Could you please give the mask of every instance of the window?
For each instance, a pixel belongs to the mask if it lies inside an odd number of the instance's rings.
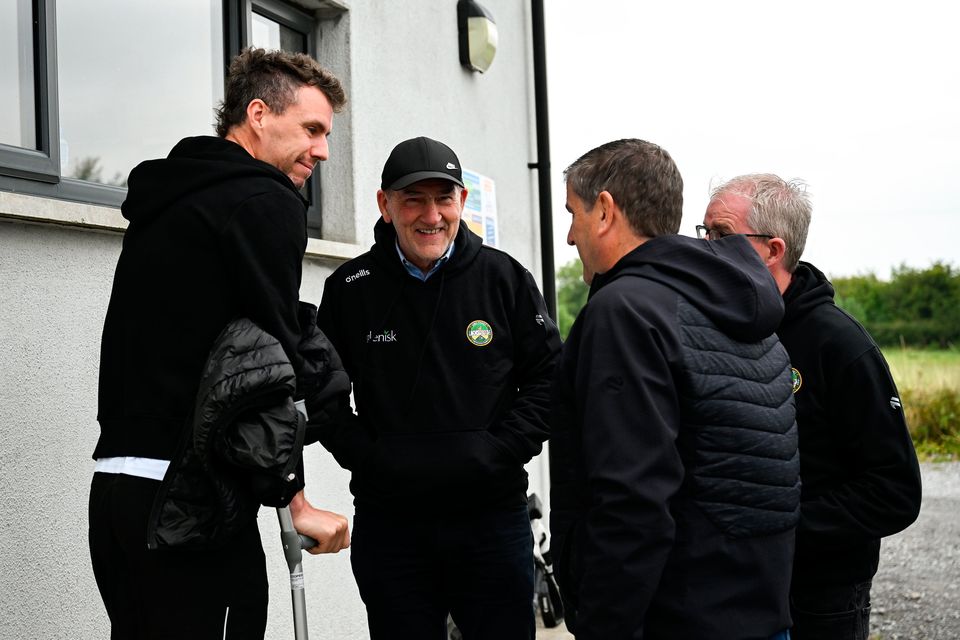
[[[180,137],[212,133],[214,103],[222,97],[224,56],[222,0],[195,2],[132,3],[119,0],[15,0],[13,8],[0,9],[2,87],[15,87],[11,101],[22,115],[16,119],[17,133],[7,126],[0,135],[0,188],[63,199],[118,206],[124,198],[127,174],[141,160],[165,156]]]
[[[223,64],[222,9],[219,0],[200,2],[127,2],[119,0],[58,0],[57,5],[57,74],[59,86],[60,158],[61,177],[93,183],[124,187],[130,170],[144,159],[164,157],[183,136],[211,134],[214,120],[213,107],[223,99]]]
[[[59,151],[51,132],[56,130],[56,115],[49,102],[56,96],[56,84],[47,66],[52,59],[53,46],[50,36],[53,26],[52,16],[40,0],[15,0],[0,5],[0,93],[7,108],[0,129],[0,175],[13,176],[50,183],[57,180]]]
[[[299,52],[307,52],[306,34],[299,32],[254,11],[252,17],[252,25],[251,44],[267,49],[276,49]]]
[[[61,199],[116,206],[122,202],[130,169],[145,159],[164,157],[180,138],[192,135],[214,135],[215,109],[223,98],[223,77],[229,59],[247,45],[314,53],[315,18],[279,0],[179,0],[167,2],[130,2],[126,0],[5,0],[0,3],[0,99],[11,108],[0,122],[0,189]],[[308,222],[311,237],[320,235],[320,179],[317,171],[303,190],[310,203]]]
[[[19,106],[8,117],[0,119],[0,143],[32,150],[38,150],[36,121],[35,62],[31,53],[34,49],[34,33],[31,25],[33,18],[32,8],[27,0],[18,0],[0,5],[0,59],[11,62],[0,66],[0,98],[2,104]]]

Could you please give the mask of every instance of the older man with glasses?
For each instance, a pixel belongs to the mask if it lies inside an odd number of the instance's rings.
[[[819,269],[801,260],[811,216],[811,203],[804,184],[798,180],[786,181],[770,173],[736,177],[714,189],[702,225],[696,225],[699,238],[714,240],[735,234],[747,237],[771,272],[784,298],[785,314],[776,333],[790,355],[799,432],[802,491],[791,592],[792,639],[865,640],[869,634],[870,587],[879,562],[880,539],[905,529],[918,517],[922,487],[918,464],[895,385],[882,353],[861,324],[834,304],[834,288]]]

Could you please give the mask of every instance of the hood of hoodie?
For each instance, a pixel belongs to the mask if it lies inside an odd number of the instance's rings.
[[[715,242],[675,235],[652,238],[624,256],[607,273],[595,275],[590,292],[591,296],[608,284],[624,276],[636,276],[657,282],[674,290],[708,317],[723,331],[739,341],[752,342],[765,338],[775,332],[784,313],[783,299],[773,278],[748,240],[740,236],[731,236]]]
[[[790,283],[783,295],[786,308],[783,323],[787,324],[804,315],[814,308],[824,304],[831,303],[834,299],[835,291],[828,279],[821,271],[811,264],[801,261],[794,272]]]
[[[449,262],[441,269],[448,277],[466,268],[478,255],[482,246],[482,239],[471,231],[461,219],[457,235],[454,240],[454,251]],[[406,273],[404,268],[398,257],[396,245],[397,239],[396,231],[393,224],[385,222],[382,217],[376,221],[374,231],[375,243],[371,250],[373,255],[381,262],[400,273]]]
[[[131,171],[128,181],[128,194],[121,208],[122,215],[133,224],[139,225],[146,224],[168,209],[175,202],[190,195],[230,181],[258,178],[272,179],[287,187],[302,198],[289,177],[272,165],[254,158],[240,145],[222,138],[210,136],[184,138],[172,149],[167,158],[142,162]]]

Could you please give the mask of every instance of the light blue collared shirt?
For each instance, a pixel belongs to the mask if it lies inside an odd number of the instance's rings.
[[[409,274],[424,282],[437,272],[441,266],[447,262],[451,257],[454,251],[455,242],[451,242],[446,253],[437,260],[428,272],[423,273],[420,268],[408,261],[403,253],[397,240],[395,244],[398,255],[403,265]]]

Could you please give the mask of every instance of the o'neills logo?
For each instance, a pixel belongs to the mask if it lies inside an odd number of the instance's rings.
[[[397,342],[397,335],[395,330],[384,330],[384,331],[375,333],[371,331],[368,331],[366,338],[367,343],[380,343]]]
[[[485,346],[492,342],[493,334],[490,324],[482,320],[475,320],[468,325],[466,331],[466,336],[469,342],[476,346]]]
[[[795,368],[791,368],[791,375],[792,391],[795,395],[799,391],[802,385],[802,377],[799,371]]]
[[[360,269],[357,273],[350,275],[345,278],[345,282],[348,283],[352,282],[362,277],[370,275],[370,271],[366,269]]]

